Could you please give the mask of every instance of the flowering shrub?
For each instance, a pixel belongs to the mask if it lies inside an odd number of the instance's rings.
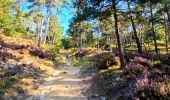
[[[80,57],[81,58],[85,56],[89,59],[88,60],[92,62],[96,62],[96,66],[100,69],[106,69],[111,66],[115,65],[119,65],[119,60],[117,59],[116,58],[114,54],[112,52],[108,51],[104,51],[98,50],[99,51],[93,50],[82,50],[76,54],[76,57]],[[89,55],[91,56],[88,56]]]
[[[135,82],[136,90],[136,91],[140,91],[143,90],[149,86],[149,80],[147,76],[142,77],[144,78],[139,77],[141,78],[135,78],[136,84]]]
[[[124,69],[125,71],[126,72],[131,76],[133,77],[134,75],[134,77],[143,73],[146,73],[147,72],[146,67],[143,66],[143,65],[135,63],[131,63],[127,65],[126,69]]]
[[[155,83],[153,86],[154,91],[159,95],[162,96],[166,95],[169,91],[170,93],[170,86],[169,86],[163,82],[157,82],[159,83]]]
[[[152,64],[151,60],[141,57],[135,57],[134,60],[134,62],[140,63],[141,65],[151,67],[152,65]]]
[[[47,51],[45,51],[40,48],[36,46],[31,46],[31,47],[30,51],[29,51],[31,55],[38,56],[40,58],[45,59],[43,58],[51,59],[52,58],[52,54]]]
[[[123,69],[125,73],[129,74],[130,76],[135,77],[142,74],[147,74],[148,72],[148,67],[146,66],[151,66],[151,61],[148,60],[144,58],[140,57],[135,57],[133,61],[129,62],[125,68]]]
[[[170,77],[169,73],[170,71],[167,71],[170,69],[168,65],[164,64],[163,65],[161,61],[157,62],[153,62],[152,64],[152,61],[143,57],[135,57],[134,60],[133,60],[126,65],[126,69],[125,67],[123,70],[125,74],[124,75],[130,76],[130,79],[134,80],[133,84],[134,88],[134,93],[135,91],[134,97],[136,97],[140,99],[168,99],[170,94],[170,85],[166,84],[170,81]],[[154,66],[156,67],[153,67]]]
[[[2,47],[11,48],[9,49],[17,50],[22,49],[26,49],[30,46],[29,45],[25,46],[25,45],[11,44],[6,43],[2,42],[1,43]]]
[[[144,99],[167,99],[169,98],[168,94],[170,93],[170,86],[166,84],[164,83],[166,82],[161,82],[146,78],[142,78],[144,79],[137,79],[135,84],[136,86],[135,90],[138,97],[139,95],[139,98]]]
[[[110,66],[117,65],[119,65],[119,61],[115,56],[113,53],[107,52],[102,52],[104,53],[100,53],[95,55],[91,57],[90,58],[89,60],[93,62],[97,62],[98,64],[96,65],[100,68],[98,69],[106,69]]]
[[[17,58],[16,55],[14,55],[11,53],[4,51],[0,51],[0,58],[1,56],[4,60],[5,58],[16,59]]]
[[[75,54],[76,57],[80,57],[81,58],[87,55],[91,54],[95,54],[97,52],[93,50],[86,50],[84,49]]]

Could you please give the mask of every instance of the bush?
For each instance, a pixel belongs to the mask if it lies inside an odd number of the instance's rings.
[[[134,60],[133,60],[127,64],[126,68],[124,68],[124,72],[133,77],[135,77],[142,74],[147,74],[148,73],[148,69],[152,66],[152,64],[150,60],[142,57],[135,57]]]
[[[115,55],[113,53],[109,52],[103,52],[99,53],[91,57],[90,56],[90,61],[97,62],[98,64],[97,65],[99,69],[106,69],[111,66],[115,65],[119,65],[119,60],[115,58]]]
[[[29,52],[31,55],[38,56],[40,58],[45,59],[43,58],[52,59],[53,57],[53,55],[47,51],[45,51],[40,48],[36,46],[31,46],[31,48]]]
[[[5,58],[13,59],[17,59],[16,55],[13,54],[6,51],[0,51],[0,55],[4,61],[5,60],[7,59]]]
[[[63,49],[67,49],[71,48],[71,42],[69,38],[65,38],[63,39],[62,40],[62,46],[65,48]]]

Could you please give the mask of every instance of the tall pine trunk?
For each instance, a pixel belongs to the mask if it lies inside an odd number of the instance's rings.
[[[128,7],[130,14],[130,18],[133,30],[136,42],[139,54],[140,53],[142,53],[142,48],[139,38],[137,34],[135,23],[132,15],[132,11],[130,7],[130,3],[129,0],[127,0]]]
[[[168,17],[168,21],[170,25],[170,11],[167,4],[168,3],[167,0],[164,0],[165,11]]]
[[[158,56],[158,54],[157,41],[155,30],[154,22],[153,15],[153,10],[152,5],[153,7],[151,0],[150,1],[150,8],[151,20],[151,24],[153,35],[154,43],[155,47],[155,51]]]
[[[168,52],[168,32],[166,20],[166,17],[164,15],[164,19],[165,31],[165,37],[166,49],[167,54]]]
[[[80,34],[79,32],[80,36],[80,50],[82,50],[82,24],[80,22],[80,32],[79,30]]]
[[[122,68],[126,67],[125,66],[124,57],[123,46],[122,48],[121,38],[119,33],[118,24],[118,18],[116,6],[115,0],[112,0],[113,2],[114,15],[115,25],[115,30],[117,41],[118,48],[119,54],[119,56],[121,67]]]
[[[38,46],[40,47],[41,46],[41,42],[43,27],[42,29],[43,23],[42,19],[39,26],[38,26],[40,31],[39,31],[38,35],[39,33],[38,38]]]
[[[170,10],[167,4],[168,3],[167,0],[164,0],[165,13],[166,13],[168,19],[167,28],[166,26],[167,30],[167,32],[169,36],[170,30]]]

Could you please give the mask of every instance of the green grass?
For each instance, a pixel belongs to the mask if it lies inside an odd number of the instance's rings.
[[[88,58],[84,57],[86,58],[84,58],[80,60],[75,61],[73,65],[77,67],[80,67],[85,63],[89,61]]]
[[[100,70],[100,73],[103,73],[111,70],[115,70],[117,71],[113,71],[116,73],[120,73],[122,71],[120,70],[116,70],[117,69],[121,68],[120,67],[119,63],[118,65],[111,66],[107,69],[103,70]]]

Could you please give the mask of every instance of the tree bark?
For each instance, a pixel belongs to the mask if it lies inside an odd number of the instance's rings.
[[[165,11],[167,15],[169,24],[170,24],[170,10],[168,8],[167,2],[168,4],[167,0],[164,0]]]
[[[170,10],[167,8],[169,8],[167,4],[168,4],[167,0],[164,0],[165,12],[167,16],[168,20],[167,27],[166,26],[167,29],[167,33],[169,37],[170,31]]]
[[[164,19],[165,31],[165,37],[166,49],[167,54],[168,52],[168,32],[167,28],[166,17],[164,15]]]
[[[122,68],[126,67],[125,66],[124,59],[124,54],[122,45],[121,40],[120,33],[119,35],[118,22],[118,18],[117,11],[116,7],[115,0],[112,0],[113,2],[114,15],[115,25],[115,30],[117,41],[118,46],[119,56],[121,67]]]
[[[42,34],[43,28],[42,30],[43,21],[41,20],[39,28],[40,30],[40,32],[38,36],[38,46],[40,47],[41,46],[41,42]]]
[[[82,24],[80,22],[80,32],[79,30],[80,34],[79,32],[80,36],[80,50],[82,50],[82,30],[81,32],[82,28]]]
[[[135,23],[132,15],[132,11],[130,7],[130,3],[129,0],[127,0],[128,7],[130,14],[130,18],[133,30],[136,42],[139,54],[140,53],[142,53],[142,48],[139,38],[137,34]]]
[[[158,55],[157,40],[155,30],[154,22],[153,15],[153,11],[152,4],[151,0],[150,1],[150,9],[151,17],[151,21],[152,27],[151,25],[152,28],[153,36],[155,48],[155,53]]]

